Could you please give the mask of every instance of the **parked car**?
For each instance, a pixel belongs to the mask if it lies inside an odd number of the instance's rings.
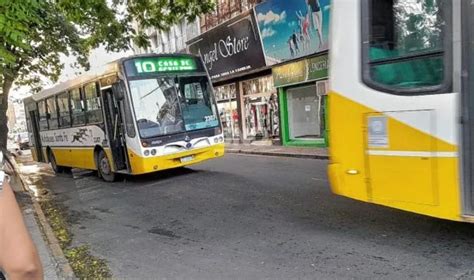
[[[30,145],[29,141],[29,137],[28,132],[22,132],[17,135],[17,143],[19,147],[21,150],[26,149],[28,149]]]

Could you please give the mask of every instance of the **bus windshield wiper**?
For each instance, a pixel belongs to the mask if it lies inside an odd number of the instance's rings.
[[[158,86],[146,94],[139,99],[143,99],[148,96],[155,92],[157,90],[161,88],[161,87],[159,84]]]

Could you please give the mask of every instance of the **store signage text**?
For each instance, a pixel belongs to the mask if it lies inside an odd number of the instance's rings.
[[[219,56],[225,58],[231,57],[234,55],[248,50],[250,45],[249,37],[248,36],[238,39],[234,37],[229,36],[224,40],[220,40],[214,43],[214,48],[205,54],[201,54],[202,57],[209,70],[212,70],[214,62],[216,62],[219,60]]]
[[[260,68],[265,66],[265,59],[258,30],[258,25],[253,10],[250,10],[204,33],[188,42],[190,52],[197,55],[200,55],[212,79],[221,79],[241,72]]]
[[[273,71],[274,83],[276,87],[277,87],[304,82],[326,78],[328,74],[328,55],[324,55],[294,62],[290,63],[280,66],[273,68],[272,73]]]

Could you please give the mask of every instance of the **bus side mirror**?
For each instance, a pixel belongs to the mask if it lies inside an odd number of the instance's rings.
[[[112,87],[113,94],[116,100],[120,101],[124,99],[125,95],[125,86],[123,81],[119,81],[119,82],[113,84]]]

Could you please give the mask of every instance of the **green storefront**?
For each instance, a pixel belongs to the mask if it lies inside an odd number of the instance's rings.
[[[325,54],[320,55],[307,58],[275,67],[272,69],[275,88],[278,88],[279,96],[281,124],[280,125],[281,141],[283,146],[302,146],[327,147],[327,126],[326,122],[327,108],[327,102],[328,56],[326,52]]]

